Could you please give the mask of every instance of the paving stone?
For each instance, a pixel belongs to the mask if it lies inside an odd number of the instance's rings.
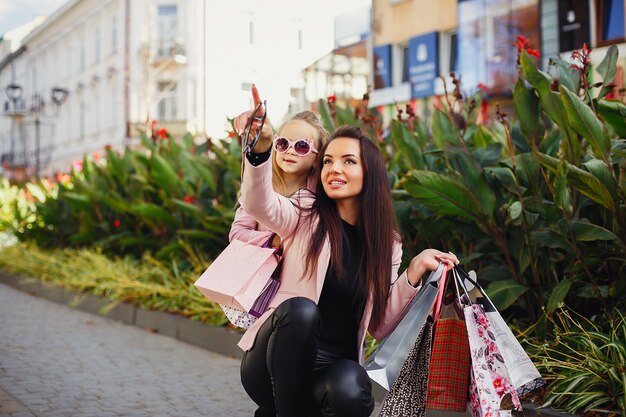
[[[150,332],[26,294],[0,283],[0,390],[15,399],[24,409],[6,414],[0,407],[0,417],[92,416],[96,417],[143,416],[203,416],[251,417],[256,407],[245,393],[239,380],[239,360],[225,357],[159,334]],[[210,392],[219,393],[216,399]]]

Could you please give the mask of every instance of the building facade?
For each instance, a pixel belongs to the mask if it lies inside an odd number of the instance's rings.
[[[505,106],[510,103],[512,86],[517,76],[515,65],[517,54],[515,43],[518,35],[524,36],[541,55],[541,67],[550,72],[549,59],[553,56],[568,60],[572,50],[581,48],[584,42],[595,49],[590,61],[598,65],[610,44],[619,44],[620,58],[615,83],[623,87],[624,69],[626,65],[624,0],[445,0],[434,2],[423,0],[373,0],[373,15],[370,83],[373,88],[369,105],[378,107],[388,119],[395,113],[395,103],[413,103],[418,113],[428,110],[429,104],[444,93],[443,81],[450,72],[454,72],[460,77],[463,90],[468,93],[476,91],[479,85],[487,90],[487,96],[492,102],[496,99]]]
[[[70,0],[23,38],[19,48],[0,58],[0,89],[5,90],[12,86],[11,93],[20,97],[2,97],[2,116],[0,120],[0,153],[5,171],[48,174],[58,171],[67,171],[72,162],[107,145],[117,148],[138,143],[138,136],[156,121],[176,137],[187,131],[200,136],[224,137],[229,129],[227,120],[251,105],[250,90],[254,82],[270,101],[268,105],[275,121],[291,110],[302,107],[304,85],[300,73],[301,68],[332,48],[332,17],[313,4],[304,5],[276,0],[265,0],[262,7],[245,0],[222,1],[144,0]]]

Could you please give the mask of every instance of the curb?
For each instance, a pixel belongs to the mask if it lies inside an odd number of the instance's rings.
[[[0,270],[0,282],[26,293],[73,308],[149,330],[228,357],[241,359],[244,353],[237,345],[242,334],[224,327],[209,326],[201,322],[192,320],[175,314],[151,310],[146,310],[127,303],[113,301],[104,297],[67,290],[60,286],[43,282],[34,278],[30,278],[13,275]],[[536,404],[524,403],[523,408],[525,417],[579,417],[579,415],[566,414],[547,408],[539,408]],[[470,417],[470,413],[447,412],[428,410],[427,417]],[[382,402],[386,393],[383,389],[376,384],[372,384],[372,392],[377,402]]]

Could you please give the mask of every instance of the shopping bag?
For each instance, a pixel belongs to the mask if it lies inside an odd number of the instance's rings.
[[[519,398],[509,376],[508,369],[498,347],[495,336],[490,329],[489,321],[482,306],[478,304],[464,306],[464,313],[471,355],[472,365],[470,400],[470,409],[474,417],[499,417],[501,411],[522,410]]]
[[[459,318],[453,304],[447,305],[443,302],[445,298],[445,287],[440,285],[440,293],[436,302],[435,309],[433,332],[434,333],[428,380],[428,396],[426,408],[432,410],[459,412],[465,412],[467,408],[467,402],[469,385],[470,363],[470,355],[468,337],[465,322]],[[447,285],[450,281],[455,279],[451,276],[447,276]],[[461,296],[457,289],[457,300]]]
[[[438,292],[439,279],[447,272],[444,264],[440,264],[437,270],[432,272],[429,277],[416,296],[404,317],[390,335],[382,341],[377,349],[366,362],[366,370],[370,378],[388,392],[398,376],[400,371],[416,341],[429,315]]]
[[[432,332],[432,319],[428,317],[401,368],[398,375],[389,392],[384,399],[381,406],[379,417],[422,417],[425,415],[427,399],[427,387],[429,376],[429,365],[431,352]]]
[[[242,242],[234,239],[226,248],[213,262],[194,284],[207,299],[235,309],[250,313],[258,317],[265,311],[255,311],[255,303],[261,294],[275,286],[270,281],[280,261],[280,253],[277,249],[258,246]]]
[[[480,293],[482,296],[475,301],[482,305],[490,325],[490,331],[495,337],[500,353],[503,358],[509,372],[510,378],[518,396],[521,397],[534,390],[544,385],[545,381],[526,353],[521,345],[491,301],[484,290],[478,283],[478,282],[462,269],[457,266],[453,272],[458,278],[464,288],[470,282]]]

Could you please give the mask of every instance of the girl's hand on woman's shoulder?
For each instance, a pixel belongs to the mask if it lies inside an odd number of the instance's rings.
[[[414,287],[417,287],[423,275],[428,271],[433,271],[437,269],[440,262],[447,264],[448,268],[452,268],[459,263],[458,257],[450,252],[446,253],[435,249],[426,249],[412,259],[409,266],[407,273],[409,281]]]

